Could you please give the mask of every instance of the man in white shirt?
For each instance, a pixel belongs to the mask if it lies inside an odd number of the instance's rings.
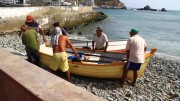
[[[131,38],[127,41],[126,49],[127,53],[127,57],[128,61],[124,69],[121,82],[120,85],[122,88],[124,83],[124,82],[127,76],[128,71],[131,70],[133,71],[133,80],[130,84],[133,86],[135,86],[135,84],[137,79],[138,73],[136,72],[140,69],[142,62],[143,64],[145,60],[145,56],[144,54],[147,48],[147,46],[145,40],[138,35],[138,33],[139,31],[135,29],[131,29],[131,31],[129,33]]]
[[[93,51],[98,50],[104,50],[105,53],[107,51],[108,43],[108,39],[106,35],[106,33],[105,35],[100,27],[97,27],[96,32],[96,36],[95,34],[92,40],[92,47]],[[96,43],[96,45],[93,44]]]

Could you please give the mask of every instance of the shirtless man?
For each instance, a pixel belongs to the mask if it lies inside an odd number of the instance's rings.
[[[51,60],[50,65],[49,67],[53,70],[55,71],[59,68],[63,71],[61,72],[66,72],[67,78],[68,76],[68,81],[70,81],[70,73],[69,69],[68,60],[66,52],[66,45],[68,45],[73,51],[76,57],[78,57],[77,53],[75,49],[72,45],[71,41],[69,39],[66,35],[60,35],[58,39],[58,45],[53,46],[53,56]]]

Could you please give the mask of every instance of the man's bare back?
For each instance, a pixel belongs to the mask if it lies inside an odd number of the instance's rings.
[[[66,47],[67,45],[74,51],[76,56],[77,56],[77,53],[72,45],[72,44],[67,36],[63,35],[60,35],[58,41],[58,46],[54,46],[53,49],[53,53],[64,52],[66,52]]]

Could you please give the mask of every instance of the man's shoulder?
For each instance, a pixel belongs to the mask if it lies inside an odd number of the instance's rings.
[[[102,33],[103,38],[104,37],[106,37],[108,36],[104,33]]]
[[[68,39],[68,36],[66,35],[60,35],[59,38]]]
[[[29,26],[30,27],[38,27],[39,25],[40,24],[36,21],[30,22],[32,23],[25,21],[25,24]]]
[[[26,32],[32,33],[36,33],[36,31],[32,29],[30,29]]]
[[[102,35],[107,36],[103,31],[102,34]]]
[[[32,29],[31,29],[30,29],[26,31],[25,34],[26,35],[33,35],[38,33],[34,30]]]
[[[141,36],[137,35],[132,37],[131,36],[130,41],[136,41],[134,40],[141,42],[145,41]]]

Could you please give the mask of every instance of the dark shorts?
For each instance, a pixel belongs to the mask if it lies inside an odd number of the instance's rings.
[[[99,49],[95,48],[97,50],[104,50],[106,48],[104,47],[103,47]]]
[[[141,66],[142,63],[135,63],[128,61],[126,65],[126,70],[139,70]]]

